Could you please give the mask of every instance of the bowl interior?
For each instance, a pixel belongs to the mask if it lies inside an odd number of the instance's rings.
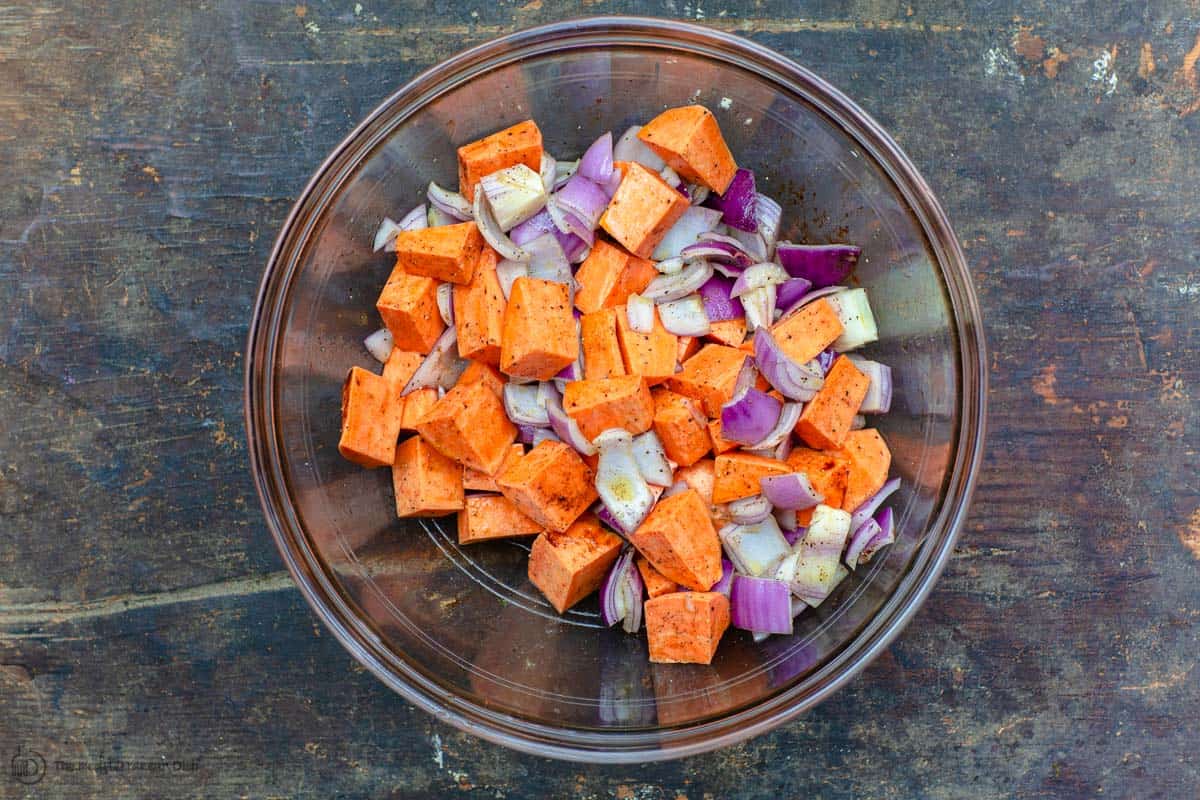
[[[611,741],[663,742],[664,731],[697,729],[789,692],[795,703],[895,594],[920,556],[955,462],[963,375],[956,321],[945,281],[922,221],[884,166],[813,95],[782,86],[747,63],[663,41],[586,41],[503,56],[415,97],[398,98],[359,137],[372,139],[368,150],[345,149],[309,202],[317,210],[285,233],[283,273],[273,307],[262,312],[271,340],[266,432],[278,477],[276,502],[287,509],[285,554],[322,587],[327,620],[349,632],[357,655],[399,688],[418,685],[423,706],[465,714],[483,727],[517,727],[550,742],[565,736],[602,748]],[[453,519],[401,520],[395,518],[389,470],[365,470],[342,459],[337,452],[341,384],[351,364],[378,370],[361,343],[380,323],[373,304],[392,266],[388,255],[371,253],[372,236],[384,216],[396,217],[422,201],[428,181],[456,186],[456,146],[526,118],[537,120],[550,154],[573,159],[605,129],[618,134],[669,106],[698,102],[714,110],[739,164],[755,171],[760,189],[784,205],[784,238],[807,242],[853,242],[864,248],[855,280],[868,288],[882,338],[863,352],[893,366],[897,397],[890,415],[874,420],[889,442],[903,487],[893,502],[898,515],[898,542],[847,579],[824,605],[799,617],[796,634],[755,644],[747,633],[730,629],[711,666],[649,664],[644,638],[601,627],[594,597],[559,617],[526,578],[527,541],[457,546]]]

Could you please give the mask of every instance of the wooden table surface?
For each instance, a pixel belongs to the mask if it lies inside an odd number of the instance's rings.
[[[1199,789],[1200,673],[1195,670],[1200,625],[1197,382],[1200,377],[1200,8],[1193,2],[826,2],[671,0],[665,2],[402,0],[398,4],[133,0],[0,3],[0,767],[0,797],[448,797],[789,798],[1194,797]],[[770,735],[711,755],[647,767],[593,768],[518,755],[436,723],[367,675],[318,624],[282,569],[250,483],[242,419],[242,353],[250,306],[271,242],[295,195],[331,147],[403,80],[461,48],[534,23],[597,12],[681,16],[745,35],[811,67],[855,98],[904,146],[945,204],[971,262],[991,345],[990,443],[971,516],[954,558],[921,612],[888,652],[818,710]]]

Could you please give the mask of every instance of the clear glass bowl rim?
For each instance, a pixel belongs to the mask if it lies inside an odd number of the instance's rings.
[[[800,715],[831,695],[884,650],[919,609],[948,559],[967,513],[985,440],[987,360],[981,315],[964,256],[947,218],[928,185],[891,137],[854,102],[810,71],[770,49],[729,33],[672,19],[608,16],[563,21],[518,31],[466,50],[419,74],[385,100],[333,150],[298,197],[275,242],[254,307],[246,347],[244,410],[252,473],[268,526],[286,565],[309,605],[353,657],[409,702],[467,733],[534,755],[589,762],[642,763],[699,754],[760,735]],[[608,45],[666,48],[712,57],[757,74],[783,91],[798,94],[841,127],[881,165],[922,226],[943,278],[954,320],[960,360],[959,418],[954,457],[944,498],[905,577],[874,618],[827,663],[791,687],[735,713],[693,725],[642,732],[609,732],[554,728],[501,714],[446,693],[387,652],[375,633],[360,619],[311,547],[289,499],[275,418],[276,387],[273,370],[290,285],[312,232],[346,179],[393,127],[436,96],[498,66],[555,50]]]

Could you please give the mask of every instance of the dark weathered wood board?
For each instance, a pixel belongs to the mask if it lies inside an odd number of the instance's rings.
[[[1200,8],[1194,2],[745,2],[493,2],[183,3],[112,1],[0,5],[0,694],[0,796],[23,797],[830,797],[1186,797],[1197,791],[1200,512],[1196,399],[1200,351]],[[937,190],[968,250],[992,343],[989,451],[967,532],[929,603],[885,656],[807,718],[749,743],[701,758],[643,768],[588,768],[513,754],[436,724],[365,675],[318,625],[288,581],[263,525],[247,472],[241,412],[241,356],[248,310],[270,244],[294,196],[327,151],[400,82],[458,49],[525,25],[606,11],[685,17],[747,35],[812,67],[854,97],[892,132]],[[48,762],[46,776],[28,788],[9,775],[38,753]]]

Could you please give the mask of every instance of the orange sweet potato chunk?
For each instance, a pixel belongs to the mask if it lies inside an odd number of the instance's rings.
[[[541,132],[534,121],[527,120],[458,148],[459,182],[459,191],[469,202],[473,200],[475,187],[480,179],[496,171],[519,164],[524,164],[537,173],[540,169],[543,146]]]
[[[668,458],[681,466],[689,466],[705,456],[712,447],[707,428],[707,420],[695,400],[665,389],[658,389],[653,394],[655,405],[653,427],[663,445]]]
[[[583,314],[591,313],[600,309],[624,305],[630,294],[642,292],[658,274],[652,262],[632,255],[619,247],[602,240],[597,240],[591,251],[574,275],[579,287],[575,297],[575,305]]]
[[[436,450],[419,436],[412,436],[398,446],[392,471],[397,515],[402,518],[417,516],[439,516],[461,510],[464,506],[464,494],[462,482],[462,467]]]
[[[403,403],[403,410],[401,420],[401,431],[416,431],[416,424],[437,402],[439,398],[438,391],[435,387],[423,387],[412,391],[401,399]]]
[[[460,356],[494,365],[499,365],[505,308],[507,302],[501,289],[496,270],[499,256],[491,247],[484,246],[480,253],[471,282],[466,285],[455,286],[452,293],[454,320],[457,331],[457,345]]]
[[[865,501],[883,487],[887,480],[891,462],[891,452],[886,442],[876,429],[864,429],[849,432],[842,447],[837,453],[848,459],[849,465],[846,490],[841,505],[843,509],[853,512]]]
[[[463,479],[464,489],[471,490],[493,492],[500,492],[499,487],[495,480],[495,476],[464,466]],[[498,472],[504,470],[510,463],[524,455],[524,445],[515,442],[510,448]]]
[[[497,539],[537,534],[543,532],[544,528],[523,514],[510,500],[499,494],[477,494],[465,496],[465,507],[458,514],[457,534],[459,544],[466,544]]]
[[[836,452],[825,452],[802,447],[795,447],[785,460],[793,471],[805,473],[816,491],[824,496],[823,503],[834,508],[840,508],[844,500],[850,468],[850,460]],[[797,511],[797,523],[801,526],[807,526],[811,520],[813,508]]]
[[[716,457],[714,466],[715,478],[713,493],[713,503],[724,503],[761,493],[760,478],[768,476],[788,474],[793,471],[786,463],[778,460],[742,452],[730,452]]]
[[[726,191],[736,172],[737,166],[713,114],[704,106],[693,105],[668,109],[641,128],[637,137],[642,140],[685,180],[699,183],[721,194]]]
[[[392,334],[395,348],[427,355],[445,328],[437,306],[437,282],[430,278],[408,274],[403,268],[397,267],[391,273],[376,303],[376,307],[385,325]]]
[[[477,382],[481,382],[494,392],[499,398],[502,394],[503,388],[506,382],[504,378],[494,366],[480,361],[471,361],[459,378],[455,386],[464,386]]]
[[[626,375],[624,362],[617,335],[617,318],[622,309],[612,308],[603,308],[593,312],[584,313],[580,320],[581,330],[581,345],[583,352],[584,378],[594,380]]]
[[[444,395],[417,423],[417,430],[433,447],[460,464],[491,474],[499,471],[517,435],[517,430],[505,414],[502,401],[486,383],[480,380],[464,385],[457,385]]]
[[[623,543],[620,537],[602,528],[594,516],[589,514],[575,522],[563,533],[548,531],[539,535],[533,545],[528,564],[528,578],[561,614],[585,597],[598,589],[608,569],[620,554]]]
[[[653,598],[679,590],[679,586],[674,582],[668,579],[652,566],[646,558],[639,556],[635,561],[649,597]]]
[[[513,284],[505,313],[500,362],[501,371],[512,376],[549,380],[579,357],[579,335],[571,308],[568,286],[561,283],[519,276]]]
[[[736,348],[715,344],[706,344],[701,350],[682,364],[683,369],[668,380],[667,385],[671,390],[692,398],[700,402],[706,415],[710,417],[718,417],[722,405],[731,399],[739,373],[748,358],[747,354]]]
[[[702,342],[699,337],[687,336],[680,336],[677,340],[677,362],[681,364],[697,352],[700,348]]]
[[[666,330],[663,326],[656,307],[654,311],[653,328],[648,334],[634,331],[629,325],[625,308],[618,309],[616,314],[618,338],[626,372],[631,375],[639,375],[652,385],[663,382],[675,374],[676,359],[678,350],[677,337]]]
[[[524,455],[506,464],[497,476],[497,486],[525,514],[551,531],[565,531],[598,498],[594,485],[594,473],[573,449],[562,443],[548,440],[540,443]]]
[[[729,600],[722,592],[675,592],[647,600],[644,607],[650,661],[656,663],[679,663],[710,664],[723,634],[730,624],[730,611]]]
[[[341,410],[342,422],[338,450],[346,459],[370,468],[390,465],[394,459],[403,410],[402,400],[386,378],[356,366],[351,368],[343,385]]]
[[[833,308],[824,297],[805,306],[790,316],[775,323],[771,330],[780,348],[788,357],[801,364],[808,362],[834,342],[845,329]]]
[[[611,428],[622,428],[635,435],[648,431],[653,423],[654,411],[654,402],[648,386],[643,379],[635,375],[593,380],[572,381],[566,384],[563,396],[563,407],[566,413],[576,421],[582,434],[591,442],[602,432]]]
[[[707,591],[721,578],[721,546],[706,504],[697,492],[690,489],[660,500],[631,537],[631,541],[641,554],[665,577],[681,585],[696,591]]]
[[[670,228],[689,207],[688,200],[679,192],[670,186],[658,175],[640,164],[631,162],[627,166],[624,176],[607,208],[600,218],[600,226],[630,252],[642,258],[648,258]]]
[[[388,358],[384,365],[382,373],[398,397],[424,359],[423,354],[402,350],[394,346]]]
[[[714,455],[720,455],[740,447],[738,443],[727,440],[722,437],[722,424],[719,416],[708,422],[708,430]]]
[[[710,323],[710,330],[706,337],[711,340],[732,347],[742,347],[746,334],[746,324],[744,318],[729,319]]]
[[[423,276],[441,281],[464,285],[471,283],[484,241],[474,221],[400,232],[395,237],[397,265],[410,274]]]
[[[826,376],[824,384],[811,401],[805,404],[794,430],[798,437],[811,447],[827,450],[835,450],[842,446],[869,387],[870,378],[859,371],[847,357],[839,356]]]

